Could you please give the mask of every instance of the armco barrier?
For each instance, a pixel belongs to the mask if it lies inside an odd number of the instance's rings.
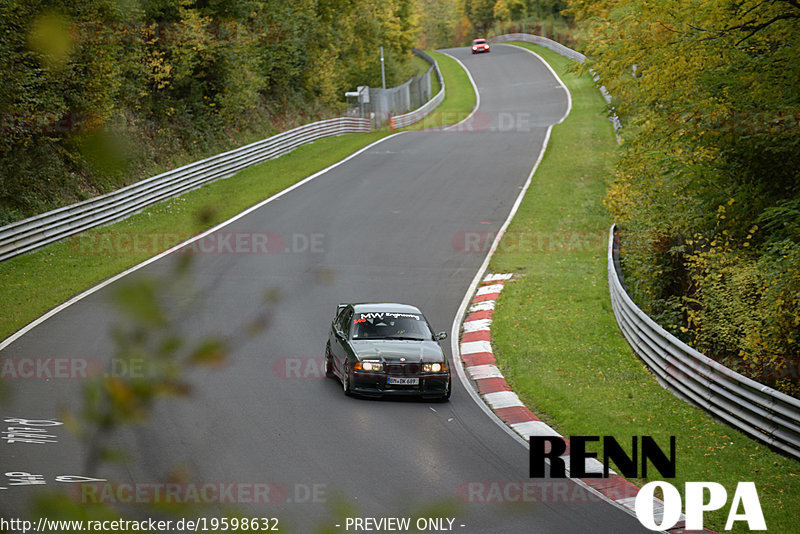
[[[527,42],[543,46],[561,55],[579,62],[583,63],[586,59],[584,55],[548,38],[524,33],[512,33],[491,37],[488,41],[494,43],[498,43],[512,41],[520,41]]]
[[[635,352],[648,366],[661,384],[678,395],[738,429],[796,458],[800,458],[800,400],[782,393],[748,378],[699,353],[666,331],[636,306],[622,285],[618,268],[618,245],[615,239],[615,226],[611,226],[609,234],[608,259],[608,278],[612,305],[616,319],[623,334]]]
[[[418,50],[414,50],[414,53],[426,60],[434,71],[441,88],[439,92],[425,104],[419,108],[411,112],[404,114],[395,116],[390,118],[390,126],[392,130],[413,124],[421,120],[433,111],[445,98],[445,84],[437,63],[434,59],[427,54]]]
[[[0,228],[0,262],[77,233],[122,219],[160,201],[174,197],[212,181],[231,176],[243,168],[286,154],[297,147],[324,137],[370,131],[369,119],[347,117],[321,121],[301,126],[265,139],[167,172],[141,181],[113,192],[20,221]]]

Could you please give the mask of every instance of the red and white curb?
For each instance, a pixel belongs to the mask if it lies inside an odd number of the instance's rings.
[[[491,345],[491,325],[496,301],[505,284],[511,282],[512,274],[487,274],[478,286],[463,322],[460,343],[460,353],[464,368],[478,394],[499,418],[526,441],[532,436],[559,436],[561,435],[531,412],[511,389],[497,365]],[[639,487],[610,470],[609,478],[585,478],[579,479],[600,494],[635,513],[634,504]],[[591,473],[603,472],[603,464],[592,458],[587,458],[584,472]],[[663,502],[654,497],[655,516],[659,520],[663,509]],[[674,534],[683,532],[683,514],[680,521],[670,532]],[[569,441],[565,440],[568,447],[562,457],[569,466]]]

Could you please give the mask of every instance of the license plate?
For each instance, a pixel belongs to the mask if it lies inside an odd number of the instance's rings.
[[[419,385],[419,377],[387,377],[387,384],[392,385]]]

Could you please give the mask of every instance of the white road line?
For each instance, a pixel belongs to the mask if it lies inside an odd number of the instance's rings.
[[[86,290],[42,315],[7,338],[0,342],[0,351],[46,320],[75,303],[131,273],[136,271],[216,231],[263,206],[315,178],[322,175],[382,142],[399,135],[407,133],[409,131],[401,131],[378,140],[322,170],[308,177],[212,228],[169,249],[130,268]],[[476,104],[470,114],[457,124],[449,126],[445,130],[459,126],[470,119],[478,109],[480,105],[480,95],[471,74],[461,61],[449,54],[443,53],[460,64],[466,73],[473,87],[476,97]]]
[[[532,50],[520,46],[498,43],[499,46],[506,46],[521,49],[537,57],[545,66],[557,80],[562,88],[563,88],[567,96],[568,103],[566,112],[556,124],[561,124],[570,114],[572,107],[572,102],[571,93],[555,71],[541,56]]]
[[[205,231],[114,276],[97,284],[47,312],[7,338],[0,343],[0,351],[31,330],[51,317],[86,297],[122,278],[220,229],[258,209],[297,188],[341,165],[378,144],[399,135],[407,134],[409,132],[403,131],[385,137],[371,143],[345,158],[281,191],[261,202],[210,229]]]
[[[540,152],[507,218],[496,235],[488,252],[466,292],[454,319],[451,329],[451,347],[453,362],[457,375],[468,394],[484,413],[503,430],[526,448],[529,448],[529,442],[521,436],[497,416],[472,386],[466,374],[459,352],[459,336],[461,324],[468,306],[482,278],[486,273],[491,258],[498,247],[504,233],[518,210],[531,183],[532,179],[542,160],[548,144],[552,129],[552,124],[547,130]],[[594,494],[610,504],[634,516],[632,507],[621,504],[579,479],[571,479],[589,492]],[[564,88],[568,99],[568,110],[558,123],[564,122],[571,110],[571,95],[567,87],[554,72],[547,62],[536,53],[521,47],[515,47],[528,51],[545,64]],[[491,301],[492,305],[490,309],[494,309],[494,301]],[[474,305],[470,311],[477,311]]]
[[[551,134],[552,126],[548,126],[547,130],[538,156],[505,221],[496,235],[488,252],[466,292],[454,319],[451,329],[451,349],[455,370],[464,388],[473,400],[479,407],[491,420],[523,446],[529,448],[529,443],[501,420],[481,398],[472,386],[467,376],[461,361],[459,349],[460,329],[466,310],[482,278],[485,274],[492,256],[496,250],[503,235],[520,206],[531,183],[534,175],[543,158]],[[493,300],[490,309],[494,308]]]

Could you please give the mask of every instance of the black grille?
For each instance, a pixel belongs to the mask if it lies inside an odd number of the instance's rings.
[[[404,364],[386,364],[386,370],[387,374],[394,376],[415,376],[419,374],[420,370],[420,363],[406,363]]]

